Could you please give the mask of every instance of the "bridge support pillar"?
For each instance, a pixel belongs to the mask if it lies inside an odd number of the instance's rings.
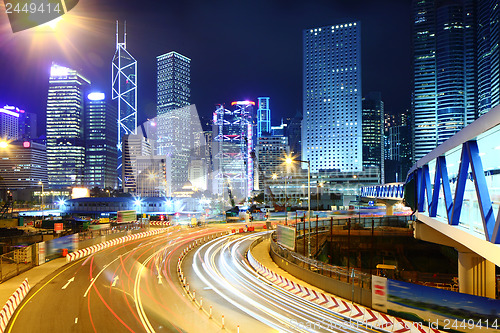
[[[389,203],[385,202],[386,210],[386,216],[393,216],[394,214],[394,204]]]
[[[495,273],[495,264],[472,252],[458,252],[458,268],[459,290],[461,293],[465,293],[473,295],[494,298],[496,297],[495,288],[496,284]]]

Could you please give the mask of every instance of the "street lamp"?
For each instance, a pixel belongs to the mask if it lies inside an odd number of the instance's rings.
[[[44,186],[42,181],[39,181],[38,184],[41,185],[41,201],[42,217],[42,222],[44,219]]]
[[[286,164],[291,166],[294,162],[307,163],[308,167],[308,257],[311,257],[311,230],[310,211],[310,204],[311,200],[310,189],[310,161],[299,160],[295,160],[293,159],[289,156],[287,156],[285,160]]]

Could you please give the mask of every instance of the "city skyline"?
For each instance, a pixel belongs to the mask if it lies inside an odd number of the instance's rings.
[[[300,94],[302,87],[300,32],[308,27],[339,23],[350,17],[364,21],[367,28],[362,57],[364,90],[381,91],[386,100],[387,112],[397,113],[409,107],[410,85],[409,47],[410,43],[409,2],[402,4],[388,1],[375,5],[364,0],[353,4],[314,2],[307,3],[293,2],[285,8],[275,3],[256,2],[251,5],[215,4],[207,8],[206,4],[176,5],[164,13],[170,18],[175,10],[181,14],[164,24],[164,20],[153,20],[158,14],[150,8],[138,9],[128,2],[101,4],[91,1],[80,4],[60,22],[58,28],[65,32],[49,33],[38,33],[27,31],[16,35],[6,28],[8,21],[6,17],[0,17],[0,35],[5,36],[0,44],[1,57],[6,60],[0,68],[8,76],[13,73],[11,68],[22,62],[25,69],[17,71],[32,75],[33,85],[28,95],[13,81],[0,87],[5,94],[0,99],[5,104],[15,104],[28,111],[44,116],[43,108],[46,90],[47,65],[54,60],[69,67],[80,69],[101,91],[109,93],[109,71],[106,67],[113,54],[116,19],[127,20],[127,47],[138,61],[139,93],[139,121],[155,115],[156,56],[173,50],[193,59],[192,78],[192,103],[196,105],[202,116],[212,114],[215,104],[232,99],[254,99],[259,96],[269,96],[273,101],[273,124],[283,117],[292,117],[302,106]],[[225,13],[229,21],[226,27],[212,20],[209,13]],[[397,78],[389,80],[379,80],[383,71],[392,71]],[[151,16],[152,25],[138,23],[146,16]],[[260,16],[264,23],[254,21],[255,13],[265,13]],[[65,46],[60,46],[53,35],[57,35]],[[153,33],[161,38],[143,38]],[[392,24],[385,23],[389,17],[395,19]],[[371,35],[375,27],[381,27],[380,31]],[[234,76],[245,79],[234,80]],[[397,47],[389,52],[391,46]],[[163,7],[155,11],[162,12]]]

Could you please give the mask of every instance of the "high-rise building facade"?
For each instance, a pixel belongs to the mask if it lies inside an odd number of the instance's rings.
[[[250,196],[253,189],[253,163],[251,155],[253,148],[253,125],[252,121],[253,109],[255,102],[249,101],[237,101],[232,103],[233,110],[226,109],[221,105],[216,109],[213,115],[213,142],[212,146],[213,158],[213,165],[215,176],[213,180],[213,193],[227,198],[230,190],[233,197],[239,201],[244,200]]]
[[[290,153],[290,149],[288,143],[288,137],[280,135],[282,136],[267,136],[259,138],[255,149],[256,157],[258,164],[255,168],[255,177],[256,179],[255,184],[259,186],[255,189],[265,190],[266,181],[270,179],[272,175],[282,173],[284,169],[284,160]]]
[[[22,111],[15,107],[6,105],[0,109],[0,139],[5,140],[17,140],[19,136],[19,119]]]
[[[138,159],[145,157],[149,160],[152,156],[151,141],[145,136],[141,134],[137,134],[135,135],[128,135],[123,137],[122,174],[124,192],[137,193],[140,186],[138,176],[142,171],[138,166]],[[144,163],[140,164],[145,168],[144,167]]]
[[[287,135],[290,148],[290,153],[296,158],[300,160],[301,158],[301,136],[302,120],[303,118],[301,113],[297,112],[295,116],[291,118],[287,126]]]
[[[362,99],[362,131],[363,135],[362,140],[363,144],[362,148],[363,156],[363,169],[375,168],[378,169],[381,176],[380,182],[384,184],[384,105],[379,92],[370,92]]]
[[[157,59],[157,115],[165,114],[169,111],[181,108],[190,105],[190,67],[191,59],[180,54],[174,51],[156,57]]]
[[[385,161],[384,168],[385,182],[389,183],[394,182],[402,182],[406,180],[407,173],[413,164],[411,158],[412,149],[411,148],[411,132],[410,121],[408,121],[408,112],[404,112],[396,115],[386,115],[386,121],[384,131],[384,157]]]
[[[40,180],[46,187],[47,183],[47,165],[46,146],[42,144],[34,142],[30,140],[17,140],[9,143],[7,148],[0,150],[0,173],[2,177],[2,185],[3,189],[11,189],[39,188]]]
[[[359,22],[341,24],[303,30],[303,95],[302,159],[310,161],[311,172],[317,172],[321,170],[338,170],[344,172],[362,172],[362,138],[361,87],[361,28]]]
[[[418,160],[438,145],[442,143],[490,109],[498,104],[499,88],[499,5],[499,0],[465,0],[461,1],[415,0],[412,5],[413,72],[412,111],[413,127],[413,142],[414,160]]]
[[[126,26],[125,24],[123,42],[119,42],[118,33],[118,23],[117,21],[116,34],[116,49],[112,63],[112,99],[117,101],[117,106],[118,124],[117,133],[118,163],[117,167],[118,181],[118,186],[122,188],[122,180],[121,176],[123,173],[121,161],[122,161],[122,138],[126,135],[133,135],[137,134],[137,62],[133,56],[127,51],[126,35]]]
[[[53,63],[50,74],[47,104],[46,122],[47,144],[47,169],[49,186],[53,188],[65,188],[77,185],[83,185],[85,156],[85,146],[83,140],[84,128],[83,124],[84,118],[84,91],[91,82],[75,70],[65,67]]]
[[[108,188],[116,188],[118,180],[116,168],[117,162],[117,129],[116,125],[117,121],[117,113],[116,109],[106,98],[104,93],[94,92],[87,95],[85,106],[85,131],[84,131],[86,150],[85,163],[85,185],[91,187]]]
[[[156,143],[158,155],[168,156],[171,163],[171,167],[167,169],[167,178],[172,181],[168,186],[174,191],[181,189],[188,179],[188,168],[191,151],[195,139],[193,136],[193,118],[197,118],[197,113],[194,106],[190,106],[190,59],[176,52],[173,51],[157,57],[157,123],[158,123]],[[201,132],[201,127],[198,119],[196,128],[200,127],[200,130],[196,130],[196,134]]]
[[[269,103],[270,97],[258,97],[257,121],[257,139],[263,136],[267,136],[271,131],[271,112],[269,107]]]

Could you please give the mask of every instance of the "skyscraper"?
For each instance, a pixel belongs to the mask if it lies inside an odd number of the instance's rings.
[[[253,164],[251,156],[253,148],[253,128],[252,119],[254,102],[250,101],[236,101],[232,103],[234,110],[230,110],[226,109],[221,105],[216,109],[213,115],[213,163],[215,175],[213,182],[213,193],[227,198],[229,188],[233,196],[239,200],[243,200],[249,197],[253,188]]]
[[[348,23],[304,30],[303,35],[303,50],[304,54],[303,73],[303,97],[302,160],[310,160],[311,172],[317,172],[321,170],[339,170],[343,172],[357,172],[362,171],[362,138],[361,89],[361,35],[359,22]]]
[[[173,51],[157,57],[157,115],[165,114],[169,111],[181,108],[190,105],[190,59],[174,51]]]
[[[116,108],[110,104],[105,97],[105,93],[93,92],[88,95],[85,104],[85,134],[86,155],[85,162],[85,184],[90,187],[106,188],[107,187],[116,188],[118,179],[116,170],[117,160],[117,130],[116,126],[117,120],[117,115]]]
[[[157,57],[157,120],[158,124],[157,131],[157,154],[167,156],[171,162],[171,167],[167,169],[167,178],[171,180],[169,187],[174,191],[181,188],[188,179],[188,171],[190,152],[192,148],[193,138],[193,119],[198,117],[194,106],[190,106],[190,59],[176,52],[173,51]],[[201,128],[198,119],[196,127],[201,133]]]
[[[15,107],[6,105],[0,109],[0,139],[5,140],[17,140],[19,137],[19,119],[22,111]]]
[[[498,104],[500,91],[499,80],[499,51],[498,46],[500,41],[499,26],[499,0],[473,0],[453,1],[424,0],[412,2],[413,24],[413,81],[412,104],[414,160],[417,160],[472,122],[479,116]]]
[[[47,169],[49,186],[56,188],[65,188],[76,185],[83,185],[85,150],[83,139],[84,91],[91,82],[73,69],[53,64],[51,68],[47,104],[46,124],[47,128]]]
[[[118,23],[117,21],[116,32],[116,49],[112,64],[112,99],[117,101],[118,129],[117,133],[118,161],[117,169],[118,179],[118,186],[122,187],[122,181],[121,177],[122,171],[122,139],[124,135],[133,135],[137,134],[137,62],[131,54],[127,51],[126,38],[126,23],[125,25],[123,42],[119,42],[118,33]]]
[[[269,102],[270,98],[268,97],[260,97],[258,98],[257,121],[257,139],[263,136],[267,136],[271,131],[271,114],[269,106]]]
[[[478,62],[477,66],[478,74],[478,114],[482,115],[495,106],[499,104],[500,92],[500,51],[499,47],[500,43],[500,0],[483,0],[478,2],[477,13],[477,44]]]
[[[380,178],[381,176],[380,182],[384,184],[384,104],[381,98],[380,92],[370,92],[362,99],[362,130],[363,136],[362,140],[363,144],[362,148],[363,156],[363,169],[374,168],[379,170]]]
[[[301,135],[302,121],[303,117],[301,113],[297,111],[296,115],[291,119],[287,125],[287,135],[290,148],[290,153],[296,158],[301,159]]]

